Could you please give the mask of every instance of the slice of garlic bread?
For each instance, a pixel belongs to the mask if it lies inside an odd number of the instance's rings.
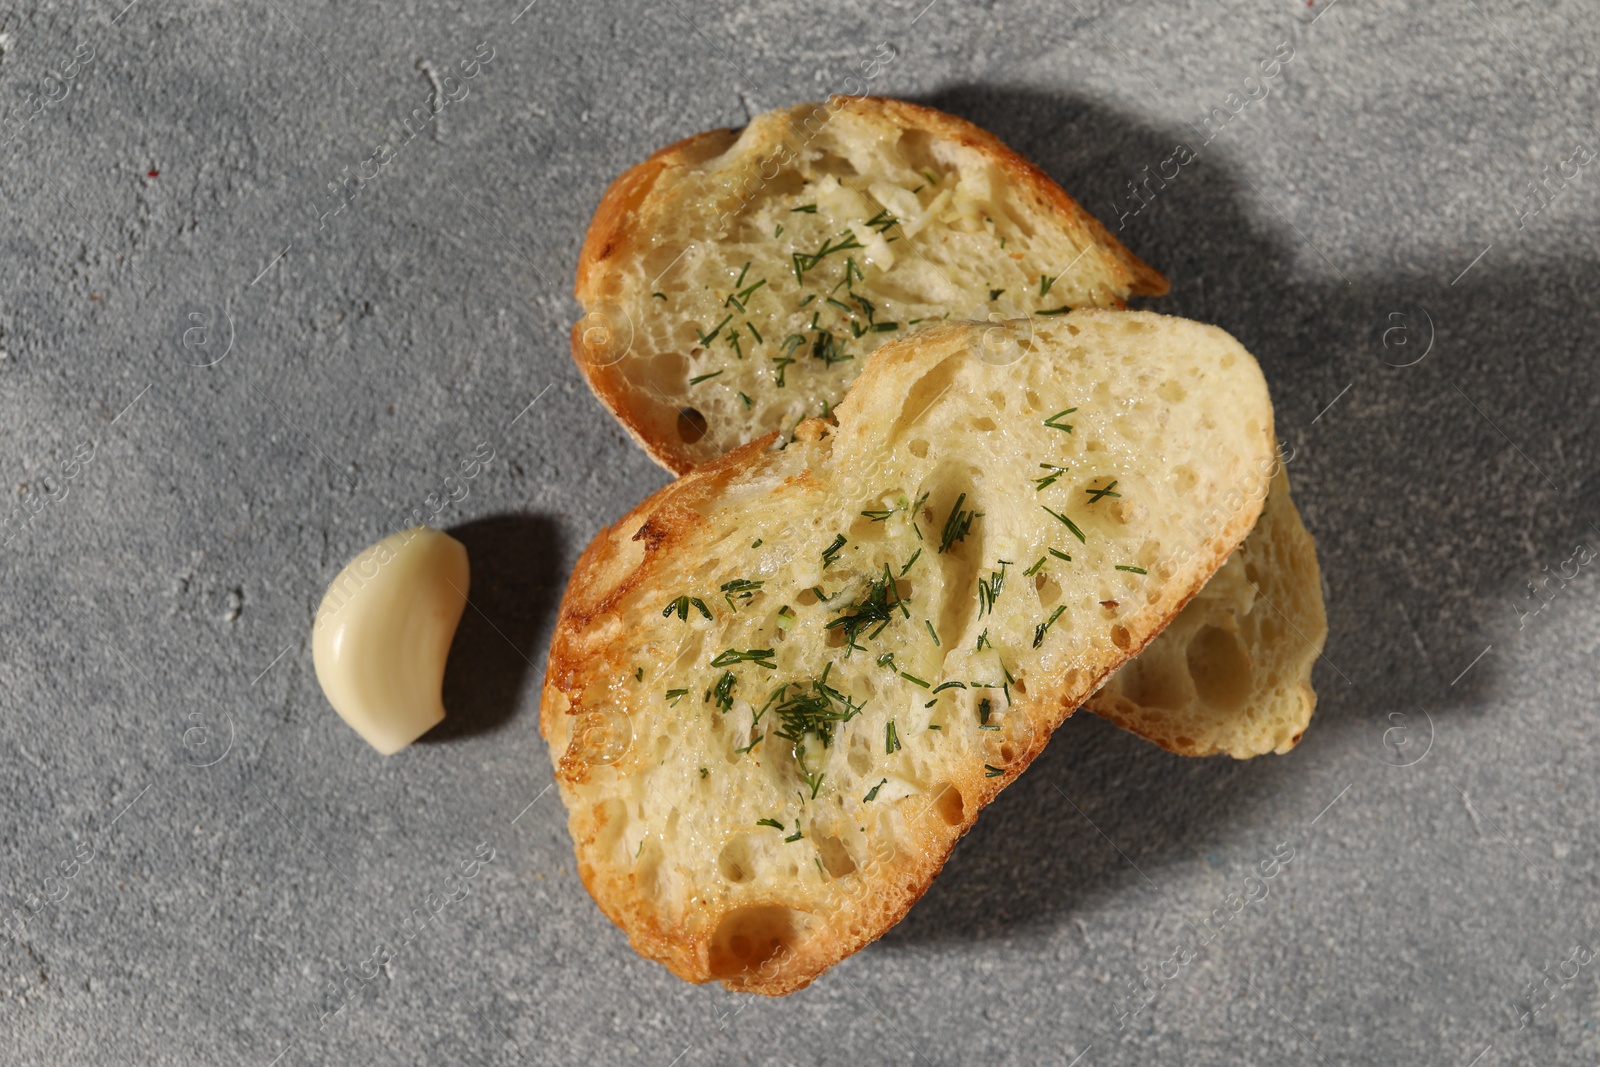
[[[892,99],[836,97],[756,116],[742,131],[712,130],[663,149],[614,181],[597,209],[580,254],[575,292],[586,314],[572,329],[573,356],[599,398],[657,462],[679,474],[771,431],[790,434],[802,419],[826,414],[839,403],[874,349],[901,335],[940,321],[1059,314],[1069,307],[1121,307],[1128,296],[1165,293],[1166,279],[1133,255],[1047,176],[984,130],[946,113]]]
[[[1118,670],[1084,707],[1171,751],[1192,757],[1224,753],[1237,758],[1289,751],[1301,739],[1317,700],[1309,678],[1328,633],[1315,546],[1292,502],[1286,473],[1280,467],[1273,479],[1260,517],[1246,541],[1177,617],[1139,656]]]
[[[576,565],[553,636],[540,714],[586,887],[639,951],[686,979],[773,995],[789,993],[882,934],[920,897],[978,811],[1030,763],[1058,724],[1161,630],[1239,545],[1256,520],[1274,463],[1272,409],[1260,368],[1238,343],[1217,328],[1142,312],[1076,311],[1016,332],[1021,358],[990,363],[997,326],[965,322],[918,333],[877,351],[832,423],[808,419],[783,451],[761,438],[667,485],[594,540]]]

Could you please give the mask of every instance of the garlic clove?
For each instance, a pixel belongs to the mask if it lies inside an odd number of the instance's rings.
[[[332,708],[366,741],[385,756],[397,752],[443,720],[442,683],[449,648],[467,600],[470,572],[466,549],[459,541],[430,527],[418,526],[389,536],[364,550],[339,573],[325,595],[313,625],[313,661],[319,683]]]

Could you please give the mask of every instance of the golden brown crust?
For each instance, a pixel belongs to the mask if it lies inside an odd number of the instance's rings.
[[[1128,295],[1158,296],[1168,292],[1168,280],[1134,254],[1036,165],[1004,144],[999,138],[966,120],[926,106],[888,98],[836,96],[812,107],[830,107],[946,138],[985,153],[1015,183],[1029,193],[1040,211],[1054,212],[1064,231],[1084,233],[1083,243],[1100,247]],[[740,131],[714,128],[662,148],[615,179],[600,199],[579,253],[574,292],[588,316],[598,316],[600,328],[633,330],[623,311],[609,302],[617,295],[606,290],[608,264],[629,252],[642,252],[650,238],[651,226],[641,225],[640,210],[663,174],[674,168],[695,166],[732,147]],[[655,462],[678,476],[694,468],[699,461],[682,440],[675,420],[636,403],[616,352],[584,343],[585,330],[596,324],[581,319],[571,332],[572,357],[595,395]]]

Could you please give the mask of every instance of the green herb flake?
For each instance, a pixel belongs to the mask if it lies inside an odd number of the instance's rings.
[[[662,610],[661,615],[666,618],[676,612],[680,621],[686,621],[691,605],[707,620],[712,620],[712,614],[701,599],[682,595],[671,602]]]
[[[966,684],[958,680],[951,680],[942,683],[932,689],[932,693],[936,694],[946,689],[955,688],[966,689]]]
[[[1070,312],[1072,308],[1066,304],[1060,307],[1046,310],[1039,310],[1034,313],[1039,316],[1056,316],[1065,314]]]
[[[1073,426],[1059,421],[1066,416],[1076,412],[1078,409],[1075,407],[1066,409],[1053,415],[1044,421],[1045,426],[1065,432],[1069,434],[1073,432]]]
[[[1041,646],[1045,636],[1050,628],[1060,615],[1065,611],[1066,605],[1058,605],[1047,621],[1036,626],[1032,646],[1035,650]]]
[[[1040,506],[1053,517],[1066,526],[1071,533],[1082,543],[1086,543],[1086,538],[1083,533],[1073,521],[1064,515],[1042,505]]]
[[[953,506],[943,528],[939,552],[944,553],[965,538],[974,520],[983,515],[971,510],[963,511],[961,507],[965,500],[966,494],[962,492]]]
[[[825,568],[836,562],[839,553],[848,542],[844,534],[838,534],[835,539],[822,553],[822,557]]]
[[[992,302],[1006,291],[1003,289],[989,289],[989,300]]]
[[[900,576],[904,576],[920,556],[922,549],[918,548],[899,572]]]
[[[1128,565],[1115,565],[1114,570],[1144,575],[1148,573],[1144,568]]]
[[[894,617],[894,609],[898,608],[904,617],[909,618],[909,610],[900,599],[887,562],[883,568],[882,578],[874,581],[869,585],[866,597],[850,605],[845,612],[827,624],[825,629],[842,629],[846,639],[846,659],[856,650],[866,651],[856,640],[864,630],[872,629],[866,636],[868,640],[875,639]]]
[[[668,298],[665,293],[659,292],[653,292],[652,296],[667,302]]]
[[[925,620],[925,625],[937,648],[942,646],[937,633],[929,620]]]
[[[1001,768],[994,767],[985,763],[984,767],[985,773],[985,777],[994,777],[1003,776],[1006,772]]]
[[[1041,556],[1038,561],[1024,572],[1024,577],[1031,577],[1041,570],[1045,564],[1048,558],[1047,556]]]
[[[886,776],[863,797],[863,803],[871,802],[875,800],[882,786],[888,782]]]
[[[783,823],[775,819],[767,818],[757,820],[757,825],[762,826],[768,826],[777,829],[781,831],[785,828]]]
[[[1072,557],[1068,554],[1060,551],[1050,546],[1047,550],[1050,555],[1067,562],[1072,562]]]
[[[991,573],[988,579],[978,579],[978,589],[980,604],[979,618],[993,611],[995,602],[1002,591],[1006,575],[1005,568],[1010,565],[1010,561],[999,560],[1000,570]]]
[[[817,204],[812,204],[804,205],[791,209],[790,213],[806,213],[815,214],[817,211]]]
[[[922,688],[927,689],[932,688],[929,682],[901,670],[898,676]]]
[[[1106,487],[1099,489],[1091,489],[1085,490],[1090,497],[1089,503],[1092,504],[1097,502],[1101,499],[1106,496],[1116,497],[1120,498],[1121,494],[1113,491],[1118,483],[1117,480],[1113,480]]]
[[[752,649],[741,651],[729,647],[710,661],[713,667],[724,668],[745,662],[752,662],[762,667],[775,670],[777,665],[774,660],[775,649]]]
[[[666,690],[665,698],[671,706],[676,706],[679,700],[684,696],[688,694],[689,690],[684,688]]]
[[[895,723],[891,719],[886,726],[886,754],[891,754],[901,749],[902,746],[897,736]]]
[[[1040,467],[1051,472],[1045,476],[1034,479],[1036,491],[1041,491],[1054,483],[1064,473],[1068,471],[1067,467],[1041,462]]]
[[[1039,295],[1041,299],[1046,296],[1056,280],[1060,276],[1047,277],[1041,273],[1039,287]]]
[[[815,735],[826,748],[832,743],[835,725],[846,722],[858,715],[863,707],[830,685],[827,680],[832,666],[831,662],[825,667],[821,677],[811,681],[811,693],[801,691],[788,696],[788,689],[800,686],[787,684],[781,687],[777,696],[783,697],[773,710],[780,723],[776,735],[796,744],[796,757],[809,783],[811,776],[805,769],[803,759],[803,744],[807,735]]]
[[[724,373],[724,369],[713,372],[693,377],[689,381],[688,385],[695,385],[714,378]]]
[[[697,333],[699,335],[701,344],[709,346],[714,339],[719,335],[722,329],[733,317],[731,312],[708,333],[699,331],[698,327],[696,327]]]
[[[750,580],[737,578],[722,584],[720,588],[731,610],[736,612],[735,598],[745,601],[750,600],[753,596],[764,584],[764,580]]]

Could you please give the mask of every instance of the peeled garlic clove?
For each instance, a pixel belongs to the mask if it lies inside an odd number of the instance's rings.
[[[394,754],[443,720],[442,683],[448,650],[466,603],[470,573],[466,549],[460,542],[435,529],[419,526],[395,534],[369,547],[349,563],[332,582],[319,608],[313,628],[313,660],[318,681],[331,706],[366,741],[384,755]]]

